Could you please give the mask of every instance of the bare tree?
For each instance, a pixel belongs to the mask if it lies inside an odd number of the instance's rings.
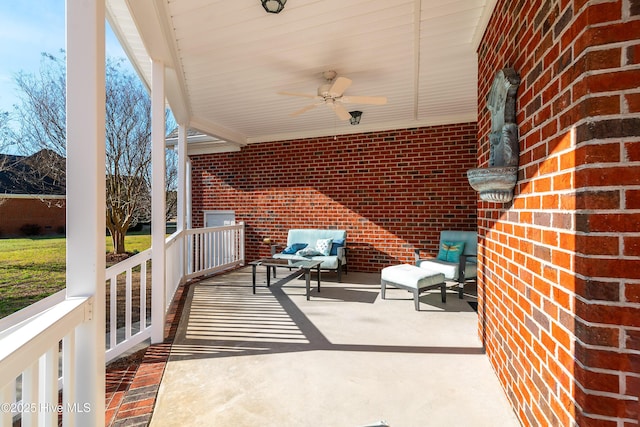
[[[151,126],[151,104],[149,96],[139,79],[130,71],[124,68],[122,60],[106,59],[106,115],[105,119],[106,151],[106,225],[112,238],[114,253],[125,253],[125,237],[129,228],[138,222],[150,220]],[[17,107],[21,120],[18,140],[23,150],[33,152],[48,148],[64,157],[66,150],[66,117],[65,102],[66,72],[64,59],[44,53],[40,70],[38,75],[20,73],[15,79],[22,94],[21,104]],[[64,176],[64,169],[60,173]]]
[[[151,103],[148,95],[135,76],[130,73],[122,72],[120,64],[108,60],[107,65],[106,100],[106,138],[107,200],[106,223],[112,237],[115,253],[123,253],[125,249],[124,238],[128,229],[138,221],[148,220],[150,207],[151,133]]]
[[[7,148],[11,145],[9,136],[10,132],[9,125],[9,112],[0,112],[0,154],[4,153]],[[0,174],[4,170],[7,160],[7,156],[0,156]],[[0,193],[0,206],[6,202],[6,198]]]
[[[176,218],[177,214],[177,191],[178,169],[178,155],[176,150],[168,148],[166,152],[166,203],[165,207],[166,209],[165,216],[168,221]],[[172,128],[168,126],[168,130]]]
[[[17,120],[19,127],[15,135],[15,143],[26,157],[27,156],[41,150],[49,150],[64,158],[66,153],[66,75],[64,58],[59,58],[47,53],[42,53],[41,63],[38,74],[19,72],[15,78],[19,93],[19,104],[15,106]],[[53,165],[44,163],[40,166],[49,170],[41,172],[64,185],[66,179],[64,169],[60,170]]]
[[[11,143],[9,139],[9,112],[0,112],[0,151],[4,151]]]

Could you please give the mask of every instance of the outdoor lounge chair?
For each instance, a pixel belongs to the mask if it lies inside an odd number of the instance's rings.
[[[463,299],[464,287],[465,282],[469,280],[475,281],[477,274],[477,232],[465,231],[446,230],[441,231],[438,256],[434,258],[420,258],[420,250],[416,248],[415,252],[416,266],[444,274],[445,280],[456,282],[458,287],[458,294],[460,299]]]

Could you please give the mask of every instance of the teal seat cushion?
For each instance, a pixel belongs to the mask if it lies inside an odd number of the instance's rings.
[[[273,258],[281,259],[304,260],[310,260],[321,261],[322,263],[320,266],[321,269],[336,269],[338,266],[338,256],[317,256],[305,257],[293,254],[293,255],[279,253],[273,255]]]

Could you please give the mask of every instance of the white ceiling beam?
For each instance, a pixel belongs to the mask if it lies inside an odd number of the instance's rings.
[[[231,130],[218,125],[206,119],[196,117],[192,117],[190,122],[189,127],[215,137],[235,144],[239,146],[243,146],[247,144],[246,137],[243,135]]]

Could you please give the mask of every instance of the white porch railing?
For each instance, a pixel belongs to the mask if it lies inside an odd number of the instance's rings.
[[[184,235],[185,254],[184,280],[221,271],[244,264],[245,239],[244,222],[240,224],[199,229],[185,230]]]
[[[63,425],[73,425],[75,416],[82,411],[91,411],[90,407],[79,407],[72,387],[68,387],[66,383],[73,384],[72,377],[76,375],[74,358],[75,350],[75,329],[91,316],[91,298],[69,298],[56,303],[57,296],[53,296],[46,304],[55,303],[29,319],[0,332],[0,339],[2,343],[0,350],[0,416],[0,426],[13,426],[13,418],[20,414],[23,426],[58,426],[58,414],[62,414]],[[63,394],[59,400],[59,383],[62,378]]]
[[[151,308],[150,299],[151,291],[150,286],[150,263],[152,256],[151,248],[106,269],[105,275],[107,286],[106,318],[107,334],[106,352],[105,357],[108,362],[150,337],[151,331],[150,312]],[[138,302],[134,305],[134,297]]]
[[[86,375],[86,372],[76,372],[75,349],[75,331],[91,314],[91,298],[66,298],[64,290],[0,320],[0,426],[11,426],[14,418],[21,417],[23,426],[58,426],[58,415],[62,413],[63,425],[73,425],[76,414],[92,409],[78,406],[72,379],[77,375]],[[152,254],[150,249],[106,269],[107,302],[106,361],[112,360],[137,344],[149,338],[153,327],[164,328],[164,325],[151,325],[151,293],[155,291],[166,292],[167,310],[178,287],[188,279],[225,270],[244,264],[244,223],[236,225],[176,232],[165,241],[166,273],[164,286],[154,288],[149,279]]]
[[[177,231],[166,239],[165,248],[165,255],[166,259],[165,266],[165,300],[168,309],[172,301],[176,290],[186,279],[184,279],[185,271],[185,257],[186,249],[184,243],[184,231]]]

